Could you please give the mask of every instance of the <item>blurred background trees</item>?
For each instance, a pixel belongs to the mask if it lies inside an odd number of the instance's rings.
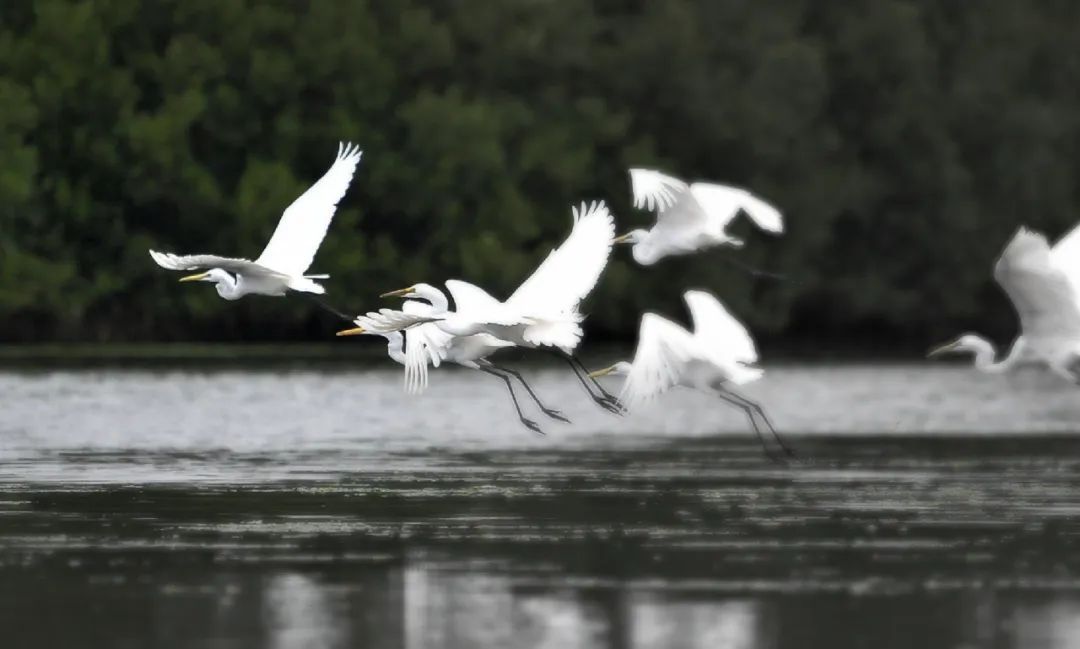
[[[712,289],[766,338],[804,348],[903,343],[919,349],[947,333],[975,326],[1004,338],[1014,330],[1014,316],[989,276],[992,262],[1019,223],[1058,237],[1078,220],[1080,168],[1080,4],[1054,1],[966,3],[885,0],[825,3],[808,0],[519,0],[344,2],[177,0],[10,0],[0,4],[0,340],[322,340],[329,332],[325,316],[301,302],[255,298],[224,305],[209,287],[175,285],[176,276],[152,265],[146,248],[256,256],[288,203],[327,169],[340,139],[358,142],[366,153],[312,271],[330,273],[330,301],[351,311],[379,306],[378,293],[415,282],[463,277],[505,296],[568,230],[571,204],[597,198],[609,200],[622,230],[649,222],[650,214],[631,209],[627,167],[652,165],[675,175],[745,185],[780,206],[788,218],[789,234],[777,239],[740,227],[749,244],[736,254],[716,251],[640,269],[621,248],[587,307],[591,340],[632,338],[643,310],[681,314],[680,295],[689,286]],[[788,282],[753,280],[715,259],[724,254],[791,276]]]

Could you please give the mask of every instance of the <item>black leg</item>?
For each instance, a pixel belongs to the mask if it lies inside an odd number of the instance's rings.
[[[484,372],[501,379],[505,382],[511,397],[513,404],[522,423],[525,427],[541,435],[545,434],[535,422],[525,417],[523,412],[516,397],[510,377],[490,367],[481,366],[479,369]]]
[[[744,263],[734,258],[724,255],[718,255],[715,257],[728,264],[740,269],[754,277],[762,277],[770,279],[786,281],[787,277],[781,274],[764,271]]]
[[[762,447],[763,451],[768,459],[774,462],[781,462],[783,461],[768,445],[755,416],[755,408],[753,403],[728,390],[720,388],[716,393],[720,398],[733,405],[743,411],[750,423]],[[775,431],[771,429],[775,437]],[[782,444],[782,448],[787,449]]]
[[[570,355],[568,357],[572,363],[583,372],[585,376],[589,379],[605,400],[614,405],[621,411],[624,411],[625,409],[619,399],[605,390],[598,380],[590,376],[588,371],[577,357]]]
[[[795,454],[791,448],[785,443],[773,425],[771,421],[760,404],[730,390],[726,390],[727,394],[738,400],[761,418],[767,428],[778,445],[788,457],[794,458]]]
[[[623,409],[620,404],[618,405],[613,404],[608,397],[594,393],[592,385],[586,371],[584,374],[581,373],[572,356],[565,354],[558,350],[547,348],[540,348],[567,362],[570,366],[575,375],[585,388],[591,398],[601,407],[615,414],[622,414]]]
[[[520,372],[506,367],[493,365],[486,361],[487,366],[511,376],[517,379],[524,387],[537,406],[543,413],[551,418],[568,423],[572,423],[560,411],[546,407],[523,377]]]
[[[302,294],[307,297],[312,302],[324,310],[347,322],[352,323],[354,319],[320,299],[314,294],[306,292]]]

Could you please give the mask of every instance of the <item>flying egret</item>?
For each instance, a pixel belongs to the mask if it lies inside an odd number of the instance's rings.
[[[425,323],[430,323],[432,319],[389,309],[380,309],[380,311],[357,316],[354,322],[358,327],[338,332],[337,336],[346,336],[364,334],[381,336],[387,340],[387,351],[389,358],[402,365],[406,365],[405,336],[402,332]]]
[[[455,310],[451,311],[448,306],[435,314],[443,317],[435,324],[442,332],[461,337],[485,333],[520,347],[548,349],[567,361],[594,401],[611,412],[620,413],[622,409],[616,398],[587,377],[587,371],[573,354],[581,338],[583,316],[577,307],[596,285],[609,258],[614,237],[614,220],[603,201],[572,208],[573,228],[563,244],[552,251],[531,276],[505,301],[499,301],[478,286],[459,280],[447,280],[446,286],[455,302]],[[414,293],[415,286],[383,294],[389,296],[406,296]]]
[[[1080,225],[1051,247],[1043,234],[1021,227],[1007,245],[994,267],[994,277],[1009,297],[1019,316],[1021,331],[1004,359],[995,362],[996,351],[992,343],[976,334],[968,333],[931,351],[930,356],[954,352],[969,352],[974,354],[974,366],[982,372],[1002,373],[1021,365],[1042,364],[1069,381],[1080,384]]]
[[[214,283],[218,294],[226,300],[236,300],[247,294],[282,296],[289,290],[313,294],[323,294],[326,290],[314,279],[326,279],[328,275],[305,275],[323,239],[339,202],[347,191],[362,153],[355,145],[341,143],[336,159],[326,174],[290,205],[284,212],[268,244],[257,259],[229,258],[206,254],[178,255],[150,250],[150,255],[158,265],[170,270],[209,269],[204,272],[183,277],[180,282],[201,281]]]
[[[623,375],[627,377],[620,398],[629,410],[652,400],[675,386],[683,386],[717,396],[744,411],[767,454],[772,456],[758,422],[759,418],[786,455],[793,455],[774,428],[760,405],[735,392],[730,386],[744,384],[760,379],[764,370],[754,366],[758,356],[754,343],[745,327],[729,313],[715,297],[705,291],[691,290],[683,294],[694,324],[693,333],[672,321],[652,313],[646,313],[641,320],[637,349],[632,363],[623,361],[590,374],[595,378],[607,375]]]
[[[774,207],[760,198],[743,189],[717,184],[698,182],[687,184],[676,178],[649,169],[631,169],[630,173],[635,207],[648,209],[657,213],[657,221],[651,230],[636,229],[615,239],[616,243],[631,244],[633,260],[642,265],[652,265],[668,256],[689,254],[714,246],[743,247],[744,241],[727,233],[726,229],[740,211],[744,211],[759,228],[775,234],[782,233],[784,228],[781,213]],[[771,275],[751,268],[743,267],[754,274]]]
[[[486,359],[500,349],[515,345],[485,333],[463,336],[455,336],[442,331],[437,324],[438,315],[449,311],[449,302],[445,294],[434,286],[421,283],[409,288],[407,292],[395,291],[392,295],[418,299],[404,302],[403,310],[433,318],[434,321],[409,329],[406,340],[405,367],[406,390],[414,395],[421,392],[427,387],[428,363],[438,368],[443,360],[498,377],[504,381],[520,420],[529,429],[540,434],[544,433],[535,422],[525,416],[515,393],[513,379],[521,383],[538,408],[548,417],[568,423],[568,419],[559,411],[547,407],[520,373],[513,369],[497,365]],[[349,335],[365,333],[363,326],[356,329],[342,331],[338,335]],[[393,327],[393,324],[379,323],[380,328]]]

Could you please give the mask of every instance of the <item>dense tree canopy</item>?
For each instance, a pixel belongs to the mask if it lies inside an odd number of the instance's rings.
[[[621,249],[587,306],[592,338],[632,337],[644,309],[679,314],[682,288],[710,288],[765,335],[799,341],[902,340],[917,344],[972,325],[1004,337],[1016,327],[1008,303],[989,277],[992,261],[1020,222],[1059,237],[1078,219],[1080,166],[1080,3],[1050,1],[969,3],[884,0],[826,3],[809,0],[526,0],[301,2],[294,0],[8,0],[0,4],[0,332],[2,340],[323,339],[328,321],[305,303],[254,297],[226,305],[207,286],[182,286],[148,259],[147,248],[257,256],[285,206],[327,168],[340,139],[359,142],[365,156],[312,271],[330,273],[331,302],[355,310],[378,306],[377,293],[418,281],[463,277],[505,296],[568,230],[571,203],[605,197],[623,228],[645,224],[651,217],[630,207],[627,167],[656,166],[676,175],[746,185],[783,208],[789,234],[779,239],[739,227],[749,240],[739,259],[790,274],[789,282],[750,279],[708,253],[640,269]]]

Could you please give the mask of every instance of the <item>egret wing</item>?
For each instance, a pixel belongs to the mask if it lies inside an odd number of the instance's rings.
[[[576,314],[578,305],[595,287],[609,259],[615,235],[615,226],[613,218],[604,202],[600,201],[572,208],[573,222],[572,231],[562,244],[553,250],[530,277],[526,279],[506,302],[507,306],[529,316],[555,317],[561,315]]]
[[[437,325],[426,323],[418,326],[410,330],[410,335],[415,333],[417,338],[424,341],[429,360],[433,366],[438,367],[445,356],[453,336],[441,330]],[[434,307],[428,303],[412,300],[404,302],[402,309],[405,313],[422,317],[432,317],[432,323],[442,318],[442,314],[437,313]]]
[[[438,367],[446,356],[453,336],[444,332],[436,325],[429,322],[411,328],[406,332],[405,343],[405,391],[412,394],[422,393],[428,385],[428,364]],[[435,310],[430,304],[411,300],[403,303],[403,312],[421,317],[435,317]]]
[[[355,318],[355,323],[364,329],[366,333],[377,334],[385,334],[405,330],[418,325],[437,321],[442,318],[425,315],[421,315],[406,313],[402,311],[385,308],[376,311],[368,312]]]
[[[682,327],[671,321],[652,313],[647,313],[642,317],[637,348],[630,372],[624,385],[620,399],[630,409],[652,400],[679,383],[688,362],[698,357],[693,335]]]
[[[695,249],[700,235],[709,226],[707,215],[689,190],[689,186],[677,179],[652,170],[632,169],[631,174],[636,208],[646,206],[657,211],[657,221],[648,234],[654,248],[667,254]]]
[[[758,356],[754,342],[745,326],[732,315],[716,297],[704,291],[692,290],[683,294],[694,323],[694,337],[699,341],[701,348],[711,354],[715,361],[722,364],[738,363],[748,365],[757,362]]]
[[[1010,298],[1019,315],[1024,337],[1029,341],[1066,338],[1072,340],[1080,339],[1080,313],[1074,288],[1066,273],[1054,264],[1051,250],[1045,237],[1026,228],[1021,228],[1006,247],[995,266],[994,277]]]
[[[782,215],[777,208],[758,197],[743,189],[719,184],[698,182],[690,185],[690,192],[709,221],[710,227],[714,232],[722,231],[736,217],[740,210],[744,211],[757,227],[772,233],[782,233],[784,228]]]
[[[406,392],[410,394],[419,394],[426,390],[428,383],[428,364],[430,360],[430,350],[420,331],[423,327],[432,325],[419,325],[405,333],[405,360],[404,387]]]
[[[230,258],[207,254],[185,255],[178,255],[149,250],[150,256],[160,266],[169,270],[180,271],[219,268],[230,272],[252,276],[280,276],[280,274],[253,261],[241,258]]]
[[[637,168],[630,170],[631,182],[635,208],[644,208],[660,213],[675,205],[685,193],[688,187],[683,181],[654,170]]]
[[[445,281],[446,286],[455,303],[455,312],[471,319],[477,322],[510,326],[521,324],[526,319],[506,306],[481,288],[468,282],[453,279]]]
[[[256,262],[293,277],[303,275],[311,265],[315,255],[325,236],[337,205],[347,191],[362,153],[356,145],[341,143],[339,147],[337,158],[325,174],[285,210],[275,231],[266,247]]]
[[[1080,296],[1080,226],[1076,226],[1051,248],[1051,256],[1053,264],[1062,271],[1069,279],[1075,292]]]

